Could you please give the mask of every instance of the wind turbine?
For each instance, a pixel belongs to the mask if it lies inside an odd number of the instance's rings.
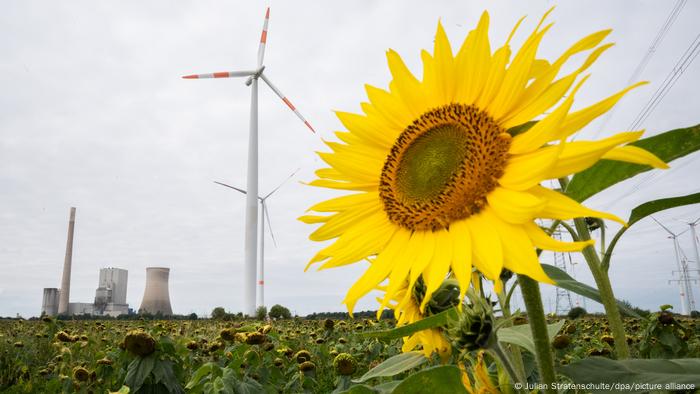
[[[275,188],[263,197],[258,196],[257,199],[259,200],[261,207],[260,221],[261,225],[259,236],[260,240],[259,277],[258,284],[260,292],[259,293],[259,306],[264,306],[264,251],[265,221],[267,221],[271,237],[275,246],[276,246],[276,240],[273,233],[266,201],[290,179],[300,170],[298,168]],[[243,189],[220,182],[214,180],[214,183],[233,189],[248,196],[249,194]]]
[[[258,81],[260,77],[304,123],[311,131],[315,132],[312,127],[288,99],[263,73],[265,68],[263,64],[268,28],[270,8],[268,7],[266,13],[258,50],[257,61],[257,68],[253,70],[216,72],[208,74],[197,74],[184,76],[185,79],[226,78],[241,77],[248,77],[245,83],[251,87],[251,99],[248,150],[248,156],[246,188],[251,193],[246,196],[245,231],[244,302],[245,313],[250,316],[255,315],[255,288],[257,241],[257,224],[258,217],[256,196],[258,196]]]
[[[680,247],[678,241],[678,237],[683,234],[686,230],[678,234],[673,233],[673,232],[653,217],[652,218],[655,222],[667,232],[671,235],[667,238],[673,239],[674,248],[674,252],[678,269],[679,269],[680,279],[678,280],[680,293],[682,314],[687,316],[689,313],[689,308],[694,308],[694,301],[692,298],[692,290],[690,287],[687,261],[682,261],[680,258]]]

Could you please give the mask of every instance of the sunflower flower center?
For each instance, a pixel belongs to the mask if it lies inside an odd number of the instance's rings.
[[[434,230],[446,228],[454,221],[464,219],[479,212],[486,203],[486,195],[495,188],[507,161],[511,137],[486,113],[471,105],[449,104],[426,112],[405,129],[396,140],[384,164],[380,182],[380,193],[386,213],[392,222],[410,230]]]

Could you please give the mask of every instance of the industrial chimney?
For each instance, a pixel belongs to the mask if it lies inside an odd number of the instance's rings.
[[[147,267],[147,271],[146,286],[142,302],[140,307],[139,312],[147,312],[155,315],[159,312],[163,315],[172,315],[172,310],[169,295],[168,282],[170,269],[163,267]]]
[[[58,308],[57,313],[60,315],[65,315],[69,313],[69,306],[70,286],[71,274],[72,254],[74,230],[76,208],[71,206],[67,240],[65,257],[59,298]]]

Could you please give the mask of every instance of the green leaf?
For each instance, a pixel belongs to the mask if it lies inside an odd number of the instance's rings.
[[[536,351],[532,334],[531,329],[529,324],[515,326],[502,328],[497,331],[497,337],[499,342],[503,342],[520,346],[527,350],[533,354],[536,354]],[[565,320],[561,320],[547,326],[548,335],[551,342],[564,325]]]
[[[379,392],[374,389],[374,388],[364,385],[355,385],[344,391],[340,394],[376,394]]]
[[[393,394],[423,394],[427,392],[438,393],[466,394],[467,392],[462,383],[461,378],[461,370],[456,366],[450,364],[445,366],[439,366],[430,368],[411,375],[395,388]]]
[[[356,383],[361,383],[376,377],[384,377],[393,376],[418,366],[426,362],[428,359],[424,356],[422,352],[416,351],[411,351],[413,352],[402,353],[388,359],[370,370],[358,379],[352,381]]]
[[[602,304],[602,300],[598,290],[588,285],[577,281],[560,268],[547,264],[541,264],[543,269],[548,276],[555,281],[556,286],[573,292]],[[632,317],[640,317],[637,313],[618,300],[616,300],[619,309]]]
[[[507,130],[508,133],[513,137],[514,137],[527,131],[534,126],[537,122],[538,121],[529,121],[517,126],[515,126]]]
[[[389,330],[378,331],[362,333],[361,336],[376,338],[384,341],[396,339],[411,335],[416,332],[428,329],[446,325],[450,319],[457,319],[459,313],[455,307],[435,315],[425,318],[411,324],[406,325]]]
[[[561,372],[578,384],[587,384],[600,385],[589,390],[593,392],[643,392],[655,390],[677,390],[681,389],[666,385],[677,384],[695,385],[695,388],[700,387],[700,359],[676,359],[672,360],[658,359],[638,359],[618,360],[596,357],[590,357],[560,368]],[[645,385],[662,385],[654,388]]]
[[[642,204],[633,209],[628,220],[628,227],[645,217],[660,211],[676,207],[700,203],[700,193],[697,193],[679,197],[666,198],[650,201]]]
[[[214,363],[210,362],[205,364],[198,368],[188,383],[185,388],[188,390],[194,387],[199,384],[199,383],[204,377],[216,372],[216,375],[221,375],[222,373],[221,368]]]
[[[155,364],[156,358],[155,354],[152,354],[146,357],[138,357],[129,364],[126,377],[124,383],[128,386],[135,392],[139,390],[147,377],[151,374]]]
[[[628,226],[622,228],[615,234],[606,251],[601,264],[604,270],[608,270],[613,251],[620,238],[632,225],[646,217],[660,211],[676,207],[700,203],[700,193],[690,194],[690,195],[660,199],[646,202],[638,206],[633,209],[628,220]]]
[[[603,190],[613,185],[638,174],[653,169],[649,166],[609,160],[602,160],[592,167],[573,176],[566,190],[566,194],[577,201],[581,202]],[[644,149],[654,154],[667,163],[696,151],[700,148],[700,125],[673,130],[654,136],[636,141],[630,144]]]

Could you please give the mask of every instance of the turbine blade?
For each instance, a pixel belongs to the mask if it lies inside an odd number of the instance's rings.
[[[258,53],[257,63],[258,67],[261,67],[263,62],[266,44],[267,38],[268,27],[269,19],[270,9],[268,6],[266,13],[262,32],[260,40],[259,48]]]
[[[247,194],[247,192],[243,189],[238,188],[221,182],[215,181],[214,182],[214,183],[230,188],[240,192],[244,194]]]
[[[676,237],[677,235],[675,234],[665,226],[662,224],[657,220],[653,217],[652,218],[653,220],[666,231],[670,234],[672,235],[670,236]]]
[[[264,74],[260,74],[260,77],[282,100],[302,121],[311,131],[315,133],[315,131],[309,123],[286,97],[277,87],[273,85],[269,79]]]
[[[196,74],[184,76],[181,78],[186,79],[197,79],[218,78],[222,78],[243,77],[253,75],[255,74],[255,71],[226,71],[222,72],[219,72],[203,74]]]
[[[265,200],[262,200],[263,210],[268,226],[269,231],[275,247],[277,247],[276,241],[272,228],[269,215],[267,206]]]
[[[274,193],[279,189],[290,179],[301,169],[299,168],[298,168],[284,180],[275,188],[262,198],[262,200],[264,200],[271,196]]]

